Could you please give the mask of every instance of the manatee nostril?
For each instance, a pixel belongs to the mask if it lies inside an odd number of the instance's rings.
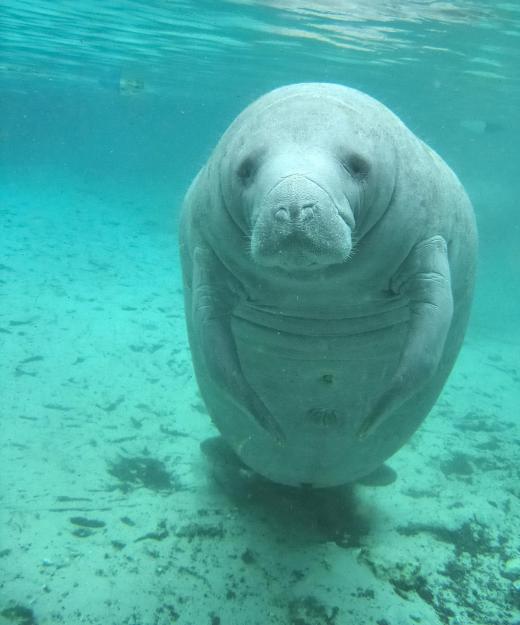
[[[283,206],[281,206],[276,209],[274,213],[274,217],[279,221],[288,221],[289,219],[289,213],[287,209]]]
[[[306,222],[312,219],[314,214],[315,204],[313,203],[306,203],[308,204],[301,205],[293,204],[288,207],[284,206],[278,206],[274,212],[274,217],[279,221],[291,221],[297,223]]]
[[[314,214],[315,203],[309,203],[304,205],[303,205],[301,209],[301,220],[305,222],[311,220]]]

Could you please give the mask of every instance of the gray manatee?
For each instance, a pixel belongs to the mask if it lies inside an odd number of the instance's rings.
[[[288,485],[333,486],[356,480],[374,471],[409,439],[435,403],[461,347],[471,305],[477,250],[476,226],[470,201],[457,177],[433,150],[420,140],[385,106],[362,92],[336,84],[306,83],[281,87],[256,100],[235,119],[188,190],[181,214],[180,243],[188,333],[197,381],[208,410],[219,431],[244,464],[271,480]]]

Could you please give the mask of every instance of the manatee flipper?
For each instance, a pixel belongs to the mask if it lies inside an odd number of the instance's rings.
[[[228,393],[236,403],[247,410],[260,426],[278,440],[284,440],[283,432],[261,399],[248,383],[243,374],[231,328],[231,313],[234,297],[231,285],[231,276],[213,252],[198,245],[194,251],[193,264],[192,297],[192,311],[193,325],[203,362],[209,376],[218,386]]]
[[[409,299],[410,316],[408,334],[397,368],[388,388],[377,400],[369,414],[362,422],[357,433],[359,438],[364,438],[380,426],[391,413],[408,399],[435,374],[442,356],[453,314],[453,300],[447,244],[442,236],[434,236],[415,245],[406,259],[401,269],[393,279],[391,285],[392,292],[406,295]]]

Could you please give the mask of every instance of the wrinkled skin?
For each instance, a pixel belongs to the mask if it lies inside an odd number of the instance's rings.
[[[187,193],[181,218],[180,239],[189,340],[199,387],[215,425],[245,464],[272,480],[291,485],[334,486],[369,474],[402,446],[428,413],[450,372],[462,342],[471,303],[477,246],[475,224],[470,202],[455,175],[432,150],[419,140],[384,106],[361,92],[336,85],[307,83],[277,89],[254,102],[229,127]]]

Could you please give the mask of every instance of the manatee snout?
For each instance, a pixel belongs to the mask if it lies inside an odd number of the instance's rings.
[[[263,210],[271,213],[274,220],[289,232],[293,229],[297,230],[315,218],[324,209],[323,205],[329,203],[329,198],[318,185],[304,176],[294,175],[283,179],[270,190],[264,200]]]
[[[350,207],[339,207],[332,193],[303,174],[294,174],[282,177],[263,194],[258,197],[253,223],[251,241],[251,252],[254,259],[262,265],[277,266],[288,269],[316,268],[343,262],[349,257],[352,247],[351,228],[342,215],[350,211]],[[343,203],[348,203],[343,194]]]

